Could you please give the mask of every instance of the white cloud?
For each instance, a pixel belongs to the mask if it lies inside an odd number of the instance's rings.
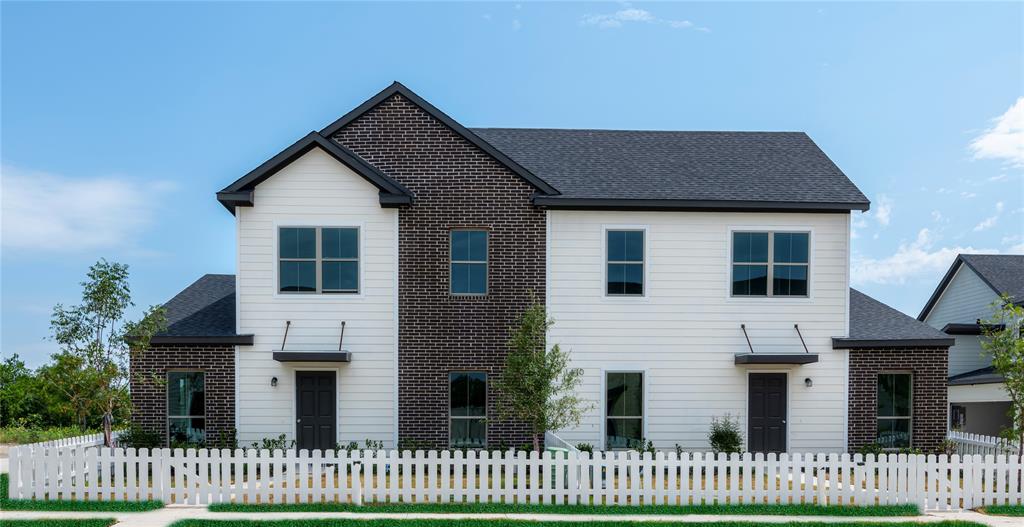
[[[522,23],[517,19],[513,19],[512,22],[512,29],[516,31],[520,30],[522,27]]]
[[[976,249],[972,247],[935,247],[936,237],[928,228],[922,228],[913,242],[901,244],[894,254],[881,258],[871,258],[854,254],[851,264],[852,283],[857,284],[873,283],[880,284],[903,284],[909,279],[945,270],[953,261],[957,254],[966,253],[999,253],[995,249]]]
[[[967,199],[971,199],[976,197],[977,195],[976,193],[963,191],[959,194],[964,198]]]
[[[969,145],[975,159],[998,159],[1016,166],[1024,166],[1024,96],[1022,96],[1002,115],[993,119],[993,126],[972,141]]]
[[[1015,245],[1009,248],[1007,252],[1009,254],[1024,254],[1024,243],[1023,243]]]
[[[983,220],[974,227],[973,230],[975,232],[979,232],[994,227],[998,220],[998,216],[992,216]]]
[[[994,176],[988,178],[987,181],[992,182],[997,182],[1006,180],[1009,176],[1004,173]]]
[[[937,222],[941,220],[943,216],[939,210],[933,210],[931,213],[932,219]]]
[[[892,200],[885,195],[879,195],[876,200],[877,206],[874,215],[875,220],[882,226],[888,226],[891,220],[891,216],[893,204]]]
[[[664,25],[673,29],[691,29],[702,32],[710,32],[709,27],[697,26],[689,20],[678,20],[658,18],[649,11],[642,9],[630,7],[609,14],[586,14],[581,19],[581,25],[598,27],[600,29],[617,29],[628,23],[639,23]]]
[[[0,185],[2,208],[2,244],[5,248],[53,252],[69,252],[130,246],[135,236],[144,230],[154,219],[154,193],[163,194],[171,190],[173,186],[167,182],[147,182],[118,177],[74,178],[61,175],[30,171],[6,165],[0,168]]]

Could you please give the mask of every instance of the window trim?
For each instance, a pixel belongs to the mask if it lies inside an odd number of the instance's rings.
[[[806,226],[794,226],[779,225],[757,227],[735,226],[728,229],[727,242],[726,283],[726,298],[730,300],[753,301],[808,301],[813,299],[812,278],[812,270],[814,259],[814,229]],[[767,265],[767,286],[766,295],[733,295],[733,265]],[[764,233],[768,235],[768,264],[750,262],[734,263],[734,237],[735,233]],[[800,263],[773,263],[774,253],[774,237],[775,233],[802,234],[808,234],[808,260],[806,264]],[[807,295],[775,295],[773,291],[774,287],[774,265],[786,265],[807,266]]]
[[[167,446],[171,443],[170,423],[171,419],[179,419],[202,418],[204,421],[204,444],[206,441],[208,428],[206,424],[208,419],[207,415],[208,413],[206,390],[206,371],[201,369],[169,369],[164,372],[165,388],[164,400],[165,404],[165,427]],[[189,415],[176,415],[172,416],[170,413],[170,391],[169,387],[171,374],[181,374],[184,373],[199,373],[203,374],[204,393],[203,416]]]
[[[364,280],[363,272],[364,268],[363,255],[365,254],[363,236],[363,224],[338,224],[324,223],[312,225],[307,223],[275,223],[274,256],[276,265],[274,269],[275,277],[274,297],[355,298],[362,298],[364,294],[363,288]],[[357,256],[355,260],[357,267],[357,287],[356,291],[338,290],[323,290],[322,267],[323,262],[346,261],[354,261],[350,259],[338,258],[323,259],[322,254],[322,229],[355,229],[357,236]],[[316,291],[281,291],[281,261],[314,261],[315,265],[316,285]],[[281,230],[286,228],[293,229],[315,229],[315,259],[303,258],[280,258]]]
[[[875,443],[878,439],[878,421],[883,420],[904,420],[908,421],[908,445],[905,447],[892,447],[888,448],[882,447],[886,451],[897,451],[903,448],[913,448],[914,432],[914,372],[906,370],[881,370],[876,372],[875,394],[876,396],[874,418],[875,431],[874,436]],[[879,377],[883,375],[907,375],[910,379],[910,383],[909,406],[910,412],[909,416],[882,416],[878,415],[878,399]]]
[[[628,447],[621,447],[609,448],[608,443],[607,428],[607,424],[609,417],[607,414],[608,406],[608,385],[607,380],[608,374],[621,373],[637,373],[641,375],[642,383],[642,400],[641,409],[643,413],[640,417],[641,421],[641,438],[647,438],[649,390],[649,371],[645,368],[626,367],[616,368],[602,369],[600,382],[601,386],[601,418],[600,429],[602,450],[614,450],[618,451],[631,449]],[[632,418],[628,416],[626,417],[610,417],[612,418]]]
[[[615,301],[619,299],[625,299],[625,301],[634,301],[648,298],[649,270],[649,229],[647,225],[615,225],[602,225],[601,250],[602,281],[600,285],[602,298],[609,301]],[[608,294],[608,264],[613,263],[625,263],[634,264],[638,262],[613,262],[609,260],[608,235],[609,231],[638,231],[643,233],[643,258],[641,262],[643,282],[642,286],[643,292],[639,294]]]
[[[490,229],[482,227],[453,227],[449,229],[447,253],[448,259],[448,292],[449,296],[458,297],[477,297],[488,296],[490,289],[489,285],[490,271],[490,252],[491,250]],[[455,232],[484,232],[487,245],[485,255],[485,260],[454,260],[452,257],[452,250]],[[485,272],[485,284],[484,292],[480,293],[458,293],[453,291],[453,274],[455,264],[483,264]]]
[[[482,370],[450,370],[446,372],[447,381],[448,423],[448,444],[449,448],[464,448],[479,449],[475,447],[457,447],[453,445],[452,428],[452,420],[459,419],[463,420],[480,419],[484,419],[484,436],[483,440],[484,446],[478,448],[486,448],[488,445],[488,429],[487,422],[488,406],[490,401],[489,390],[489,376],[487,372]],[[453,416],[451,411],[452,391],[452,374],[471,374],[473,373],[481,373],[484,377],[484,412],[482,416]]]

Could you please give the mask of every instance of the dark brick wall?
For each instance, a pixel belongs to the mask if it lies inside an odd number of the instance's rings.
[[[235,426],[235,374],[233,346],[154,346],[131,361],[131,398],[133,406],[132,422],[149,431],[159,432],[167,442],[166,397],[166,375],[168,371],[183,370],[204,371],[205,390],[206,432],[207,445],[217,445],[221,434],[232,431]],[[149,376],[155,376],[165,382],[153,382]]]
[[[531,291],[543,302],[545,291],[545,213],[529,204],[535,188],[400,95],[392,96],[341,130],[333,138],[411,190],[416,203],[399,211],[399,438],[428,442],[437,447],[448,445],[448,371],[464,370],[488,372],[488,440],[489,446],[522,444],[528,441],[527,429],[520,423],[498,421],[492,380],[500,373],[507,350],[508,331],[516,316],[528,305]],[[467,227],[489,230],[489,256],[488,295],[481,297],[461,297],[449,295],[449,230]]]
[[[849,362],[849,414],[848,447],[851,452],[856,452],[860,447],[875,442],[877,430],[877,374],[884,372],[911,372],[913,376],[913,394],[912,445],[928,453],[937,449],[946,436],[947,404],[947,348],[908,348],[896,349],[851,350]]]

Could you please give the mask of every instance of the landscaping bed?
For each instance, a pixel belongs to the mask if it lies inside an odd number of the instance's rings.
[[[527,504],[435,504],[371,503],[360,506],[344,503],[246,504],[233,504],[226,503],[209,505],[209,510],[215,512],[337,512],[394,513],[442,513],[541,514],[579,514],[602,515],[628,514],[657,515],[715,514],[720,515],[851,516],[915,516],[920,514],[917,505],[892,505],[865,507],[851,506],[781,505],[754,504],[744,505],[692,505],[684,506],[662,505],[630,506]]]
[[[123,501],[88,501],[11,499],[8,498],[8,474],[0,474],[0,510],[69,511],[135,512],[146,511],[158,509],[164,506],[163,502],[152,500],[135,502]],[[4,527],[8,525],[5,521]]]

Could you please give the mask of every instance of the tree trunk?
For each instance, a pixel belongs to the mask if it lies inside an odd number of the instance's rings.
[[[104,413],[103,420],[104,447],[113,447],[112,434],[112,416],[109,410]]]
[[[540,434],[535,432],[533,435],[533,447],[536,452],[541,453],[540,440]]]

